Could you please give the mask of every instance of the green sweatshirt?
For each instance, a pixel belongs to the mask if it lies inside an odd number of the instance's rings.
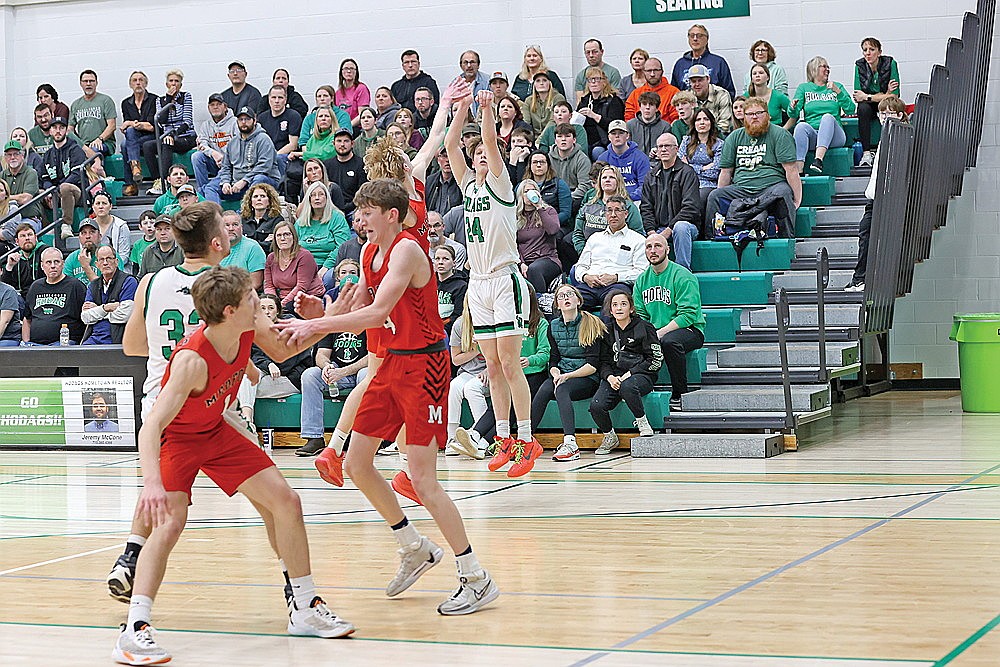
[[[351,236],[351,230],[343,213],[334,210],[330,220],[323,222],[311,220],[309,226],[295,225],[300,241],[300,246],[310,252],[319,267],[330,269],[334,267],[338,250],[341,244],[348,240]]]
[[[522,341],[521,356],[527,358],[528,364],[523,370],[526,375],[535,373],[544,372],[548,369],[551,350],[551,346],[548,336],[549,322],[543,317],[539,322],[534,336],[525,336]]]
[[[818,130],[823,115],[830,114],[839,120],[842,115],[855,113],[856,109],[855,103],[842,84],[838,82],[833,82],[840,89],[840,93],[835,93],[826,86],[810,82],[804,82],[797,87],[793,99],[793,116],[803,111],[804,121]]]
[[[693,327],[704,333],[705,320],[702,310],[699,284],[696,278],[689,270],[674,262],[669,262],[663,271],[657,274],[651,265],[635,281],[633,291],[636,311],[640,317],[649,321],[659,330],[674,320],[679,328]]]

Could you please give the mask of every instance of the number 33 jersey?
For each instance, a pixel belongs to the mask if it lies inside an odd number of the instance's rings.
[[[209,267],[190,272],[178,266],[164,268],[154,274],[147,284],[144,313],[148,347],[147,376],[143,386],[143,417],[147,413],[160,389],[170,356],[182,340],[197,329],[201,319],[195,310],[191,293],[191,287],[199,275]]]
[[[498,271],[510,265],[517,265],[520,261],[516,240],[517,227],[513,188],[508,174],[505,168],[498,178],[488,171],[484,184],[476,185],[476,173],[470,169],[463,182],[465,233],[470,269],[470,277],[483,277]]]

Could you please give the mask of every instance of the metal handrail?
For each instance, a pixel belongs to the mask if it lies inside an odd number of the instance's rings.
[[[787,332],[790,326],[790,313],[787,295],[784,288],[780,287],[774,293],[775,310],[780,361],[782,374],[782,382],[785,413],[785,429],[794,430],[795,426],[795,418],[793,409],[790,370],[787,346]]]
[[[817,292],[817,322],[819,349],[819,371],[818,378],[820,382],[826,382],[830,379],[827,364],[826,333],[825,308],[825,290],[829,284],[829,262],[827,249],[824,245],[818,250],[816,264]]]

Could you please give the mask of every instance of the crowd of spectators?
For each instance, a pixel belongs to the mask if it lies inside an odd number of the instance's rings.
[[[482,70],[478,52],[461,52],[456,73],[474,89],[494,92],[498,135],[503,143],[516,198],[520,269],[533,287],[542,314],[555,317],[551,326],[533,327],[531,355],[551,347],[551,361],[537,364],[536,403],[559,402],[594,397],[594,419],[606,425],[609,405],[624,399],[639,420],[636,397],[651,388],[661,362],[668,369],[676,399],[687,390],[682,355],[703,344],[703,317],[690,270],[694,240],[714,237],[731,200],[763,195],[783,202],[789,231],[802,197],[801,176],[821,172],[827,151],[847,145],[843,117],[858,114],[864,165],[874,159],[871,125],[888,99],[890,113],[901,106],[898,68],[874,37],[863,40],[851,90],[832,75],[830,62],[817,55],[804,66],[804,81],[790,92],[787,71],[771,43],[758,39],[749,48],[749,65],[738,90],[730,63],[709,49],[709,30],[697,23],[686,32],[690,49],[673,60],[635,48],[622,71],[606,61],[600,39],[584,42],[585,67],[565,80],[547,65],[540,45],[529,45],[517,71]],[[255,88],[240,60],[227,65],[228,87],[200,102],[183,89],[184,73],[175,67],[166,72],[163,96],[150,92],[148,75],[138,70],[129,76],[130,94],[118,104],[99,90],[96,71],[80,73],[81,96],[67,106],[49,83],[38,85],[31,129],[15,128],[4,148],[0,195],[0,258],[0,346],[58,344],[65,324],[72,343],[119,343],[139,277],[183,262],[183,252],[172,238],[171,215],[195,201],[234,202],[225,219],[233,250],[225,262],[250,270],[272,317],[293,317],[296,294],[333,294],[357,269],[366,230],[353,222],[353,196],[368,177],[363,158],[376,141],[390,141],[412,159],[424,147],[440,100],[439,83],[421,68],[420,54],[410,48],[401,53],[402,77],[388,85],[368,87],[355,58],[340,62],[336,84],[317,87],[311,103],[291,85],[288,69],[275,69],[269,87]],[[431,161],[425,187],[433,266],[459,374],[457,384],[487,436],[490,422],[478,358],[462,340],[463,299],[467,287],[463,194],[442,149]],[[316,392],[348,391],[359,370],[358,340],[326,340],[303,368],[263,362],[262,373],[303,394],[303,438],[317,439]],[[134,236],[115,210],[102,161],[120,149],[127,196],[139,194],[144,162],[153,182],[146,193],[157,197]],[[621,334],[651,320],[656,332],[640,371],[625,372]],[[62,239],[76,235],[80,247],[68,255],[40,243],[38,232],[50,217],[56,198]],[[463,146],[475,145],[483,112],[475,103],[463,122]],[[195,125],[195,104],[207,104],[207,119]],[[579,319],[604,307],[605,321]],[[88,217],[75,224],[75,207],[86,206]],[[39,202],[32,197],[53,185],[55,192]],[[188,155],[194,179],[179,158]]]

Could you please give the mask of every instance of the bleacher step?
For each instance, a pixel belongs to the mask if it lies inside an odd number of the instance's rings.
[[[682,395],[682,408],[684,412],[735,410],[748,412],[763,411],[780,411],[784,409],[784,395],[782,386],[738,385],[711,385]],[[793,385],[792,390],[792,409],[797,412],[810,412],[830,405],[830,384],[816,384],[814,385]]]
[[[832,411],[829,406],[812,412],[795,412],[792,417],[793,425],[786,424],[787,417],[784,411],[760,412],[734,411],[704,412],[675,412],[664,418],[664,428],[671,431],[682,430],[697,430],[714,432],[721,431],[778,430],[795,427],[830,416]]]
[[[856,305],[843,305],[838,304],[825,306],[825,322],[827,326],[858,326],[860,319],[860,307]],[[790,320],[790,327],[816,327],[818,323],[817,307],[804,306],[791,306],[789,310]],[[773,305],[762,309],[749,311],[745,313],[751,327],[776,327],[776,318]]]
[[[847,177],[841,177],[836,179],[836,194],[863,194],[869,182],[869,178],[861,176],[849,176]]]
[[[786,292],[816,290],[816,272],[802,271],[791,271],[780,274],[775,274],[772,281],[772,286],[776,290],[780,287],[784,288]],[[830,272],[830,286],[843,286],[850,282],[853,276],[853,270],[836,270]]]
[[[864,292],[844,291],[844,284],[832,286],[825,291],[824,296],[824,304],[859,304],[864,302]],[[817,293],[815,289],[812,290],[787,292],[788,304],[817,304]],[[775,303],[773,294],[769,299],[769,303]]]
[[[798,240],[795,245],[795,255],[796,259],[805,258],[814,258],[819,250],[825,247],[830,258],[841,257],[850,257],[857,258],[860,241],[856,238],[849,238],[837,239],[823,238],[821,239],[814,239]]]
[[[743,343],[717,353],[717,364],[719,368],[739,368],[766,367],[775,368],[781,365],[780,353],[778,344],[762,343]],[[809,343],[793,343],[786,346],[789,367],[804,367],[819,366],[819,346]],[[827,365],[838,366],[852,364],[858,360],[859,350],[857,342],[847,343],[827,343],[826,348]]]
[[[856,256],[832,256],[828,258],[828,264],[830,269],[853,269],[857,263],[857,257]],[[815,271],[816,267],[816,261],[815,257],[803,257],[792,260],[791,267],[792,270],[806,270]]]
[[[734,433],[732,434],[659,434],[649,437],[634,437],[631,442],[631,454],[633,458],[768,458],[783,452],[783,435],[773,434]]]
[[[702,386],[740,384],[757,385],[780,384],[783,380],[783,375],[779,366],[769,368],[753,367],[731,368],[723,368],[713,367],[703,372],[700,382]],[[788,373],[790,384],[815,384],[824,381],[819,376],[819,367],[792,367]],[[854,363],[847,366],[827,368],[827,379],[834,377],[842,377],[856,374],[860,369],[860,363]]]
[[[836,207],[822,207],[816,209],[816,226],[821,227],[827,223],[850,222],[857,223],[863,216],[864,210],[864,206],[838,206]]]
[[[835,194],[831,199],[830,204],[834,206],[864,206],[868,201],[863,192],[858,193],[851,193]]]
[[[859,232],[859,223],[842,223],[840,224],[833,224],[814,228],[810,238],[844,238],[857,237]]]
[[[736,343],[761,343],[765,342],[774,343],[778,341],[777,328],[755,328],[753,329],[744,329],[736,332]],[[831,327],[827,326],[825,333],[825,339],[830,342],[840,342],[857,341],[859,337],[859,327]],[[818,342],[818,330],[814,328],[796,328],[788,330],[786,334],[786,340],[790,342]]]

